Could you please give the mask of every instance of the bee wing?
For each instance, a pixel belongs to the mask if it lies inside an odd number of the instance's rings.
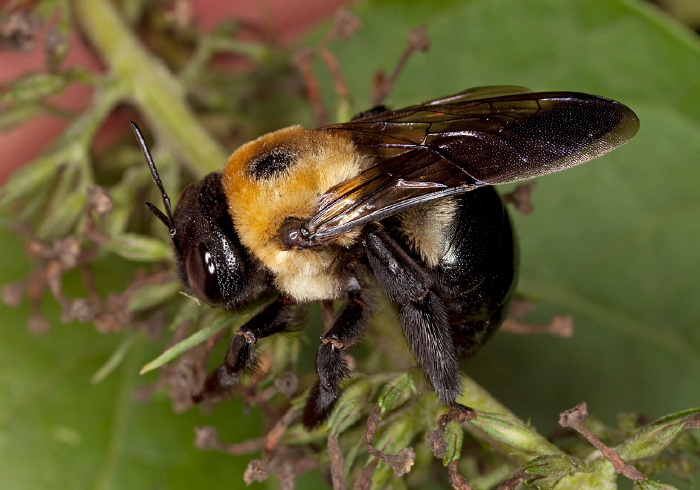
[[[464,102],[478,100],[480,101],[503,96],[510,96],[525,93],[532,93],[532,90],[521,86],[512,86],[487,86],[473,87],[449,96],[441,97],[424,102],[421,106],[429,106],[440,105],[448,103]]]
[[[521,87],[496,87],[475,89],[400,110],[381,113],[318,129],[350,136],[360,152],[376,157],[376,163],[354,178],[335,186],[322,196],[317,214],[308,223],[313,243],[321,243],[363,224],[381,219],[423,202],[469,191],[479,186],[509,183],[563,170],[600,156],[623,144],[637,132],[640,122],[631,110],[619,102],[593,95],[565,92],[529,93]],[[507,90],[519,93],[502,95]],[[495,93],[496,97],[482,98]]]

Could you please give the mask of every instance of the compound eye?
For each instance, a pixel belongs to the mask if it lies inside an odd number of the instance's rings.
[[[198,244],[190,251],[186,260],[186,271],[189,284],[194,293],[201,299],[208,303],[213,304],[219,303],[221,299],[221,294],[217,279],[217,271],[216,264],[206,245]]]

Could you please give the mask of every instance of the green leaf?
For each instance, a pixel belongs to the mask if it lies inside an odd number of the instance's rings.
[[[345,430],[350,427],[368,412],[368,400],[372,392],[372,386],[368,379],[363,377],[353,379],[351,383],[345,387],[326,423],[326,425],[332,434],[337,436]]]
[[[226,312],[222,312],[212,321],[191,335],[170,347],[156,358],[149,362],[141,368],[140,374],[144,374],[156,369],[174,359],[190,349],[208,339],[224,328],[228,327],[237,328],[253,317],[259,309],[262,302],[258,301],[232,314]]]
[[[30,75],[14,81],[10,86],[8,91],[0,96],[0,103],[10,103],[21,104],[30,102],[34,102],[46,96],[59,94],[65,88],[67,81],[65,75],[55,75],[38,73]]]
[[[477,417],[469,422],[486,433],[495,440],[519,452],[534,456],[548,455],[554,452],[542,438],[532,433],[531,428],[509,415],[505,415],[489,413],[477,412]]]
[[[3,187],[0,196],[0,206],[4,208],[13,201],[21,197],[33,194],[52,177],[58,169],[55,161],[49,158],[38,158],[32,165],[23,167],[14,174],[8,184]]]
[[[417,384],[420,378],[420,374],[417,369],[411,369],[399,375],[384,386],[378,397],[378,403],[381,409],[381,416],[383,416],[389,411],[397,409],[412,397],[418,394]]]
[[[96,384],[102,382],[108,375],[115,371],[124,360],[132,347],[136,339],[136,332],[131,332],[113,352],[107,360],[95,373],[91,378],[91,383]]]
[[[463,439],[464,435],[464,430],[462,426],[458,421],[452,420],[445,425],[445,435],[444,439],[445,443],[446,451],[445,455],[442,460],[443,465],[446,466],[451,462],[460,459]]]
[[[645,480],[640,482],[635,482],[635,486],[641,490],[677,490],[676,487],[659,481]]]
[[[133,311],[146,310],[164,302],[178,292],[182,290],[182,286],[179,281],[173,280],[162,284],[150,284],[142,286],[135,290],[128,306],[129,311]]]
[[[659,454],[674,442],[685,430],[700,428],[700,409],[696,408],[680,412],[663,417],[655,421],[643,428],[620,445],[616,450],[624,460],[631,461]]]
[[[172,256],[172,249],[168,243],[161,240],[131,233],[123,233],[113,237],[104,245],[105,249],[110,251],[128,260],[146,262],[156,262],[170,259]]]
[[[525,481],[532,482],[543,488],[554,488],[559,481],[564,478],[577,472],[582,466],[580,462],[569,456],[549,455],[536,458],[529,462],[520,469],[527,474],[532,476]]]

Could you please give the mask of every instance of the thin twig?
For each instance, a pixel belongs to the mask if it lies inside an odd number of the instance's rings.
[[[265,439],[261,437],[244,441],[236,444],[227,444],[221,441],[219,437],[218,432],[215,428],[208,426],[195,427],[195,447],[201,450],[215,450],[236,456],[253,453],[262,449],[265,443]]]
[[[411,31],[408,37],[408,44],[401,56],[391,75],[387,79],[382,71],[378,72],[375,76],[375,81],[372,93],[372,107],[380,106],[390,92],[397,79],[407,62],[414,53],[426,51],[430,45],[430,40],[427,35],[425,26],[421,26]]]
[[[525,471],[521,469],[516,472],[512,477],[502,483],[498,488],[498,490],[515,490],[521,482],[525,481],[529,476]]]
[[[326,124],[328,119],[327,110],[322,100],[320,85],[313,71],[313,51],[309,48],[302,48],[293,56],[293,62],[301,74],[305,85],[307,98],[314,114],[314,118],[316,126],[322,126]]]
[[[374,435],[378,426],[381,414],[381,408],[377,403],[371,411],[367,421],[364,436],[364,440],[367,452],[390,466],[394,471],[394,475],[398,477],[408,473],[415,462],[415,453],[412,447],[408,447],[403,449],[396,454],[388,454],[378,449],[373,446]]]
[[[264,448],[265,452],[272,452],[278,445],[286,430],[300,413],[296,410],[290,408],[277,422],[273,428],[266,434]]]
[[[574,330],[574,324],[572,315],[555,315],[548,324],[529,325],[512,317],[506,318],[501,327],[503,330],[520,335],[534,335],[547,334],[561,338],[569,338],[573,336]]]
[[[460,474],[458,466],[458,460],[453,460],[448,465],[448,474],[450,482],[452,486],[455,490],[472,490],[472,487],[468,483],[466,479]]]
[[[532,180],[522,184],[517,185],[513,191],[502,195],[504,202],[513,204],[518,211],[525,215],[531,214],[534,209],[531,199],[532,192],[537,184],[536,180]]]
[[[343,474],[344,460],[343,454],[339,442],[338,437],[331,432],[329,432],[327,445],[330,459],[330,465],[332,485],[334,490],[344,490],[346,486]]]
[[[566,427],[574,429],[582,435],[612,463],[616,472],[622,474],[628,478],[635,481],[641,481],[647,478],[638,470],[624,461],[617,452],[605,445],[591,430],[586,427],[584,422],[588,416],[587,408],[587,404],[584,402],[560,414],[559,423],[562,427]]]

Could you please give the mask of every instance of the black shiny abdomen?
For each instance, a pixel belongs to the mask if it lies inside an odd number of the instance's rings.
[[[435,283],[433,287],[444,303],[448,314],[454,344],[459,359],[470,358],[500,325],[507,315],[507,306],[517,283],[518,251],[509,216],[503,202],[493,187],[483,187],[473,191],[448,198],[456,201],[458,209],[444,238],[448,249],[435,268],[425,270],[432,276]],[[416,260],[420,260],[418,251],[408,251]],[[391,235],[399,239],[395,229]]]
[[[461,210],[455,219],[451,245],[435,271],[440,294],[448,310],[456,349],[459,358],[468,358],[481,346],[500,325],[507,315],[507,306],[517,283],[518,251],[509,216],[503,202],[492,187],[486,187],[458,196]]]

